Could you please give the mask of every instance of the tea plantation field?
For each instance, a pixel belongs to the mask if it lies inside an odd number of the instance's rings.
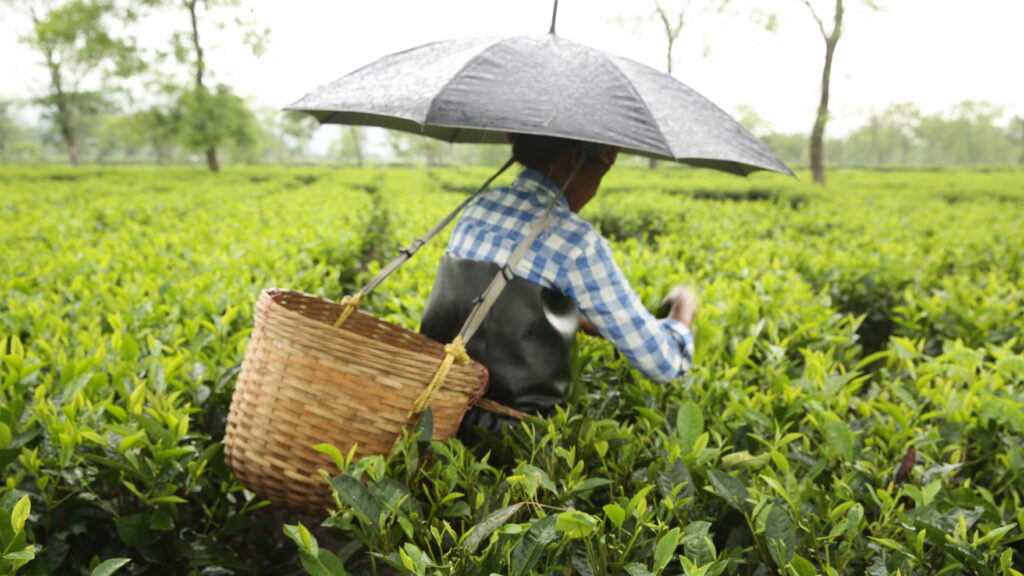
[[[290,515],[240,487],[225,466],[222,443],[228,406],[252,323],[252,305],[262,289],[276,285],[337,300],[358,288],[398,249],[428,229],[489,175],[480,169],[237,168],[215,175],[187,168],[3,168],[0,176],[0,574],[482,574],[1015,575],[1024,566],[1024,171],[836,172],[827,188],[762,173],[747,179],[695,170],[615,168],[583,215],[612,239],[620,265],[652,311],[670,286],[687,281],[700,291],[696,366],[671,386],[648,382],[600,339],[580,335],[571,402],[548,420],[530,419],[483,459],[459,445],[405,438],[391,455],[348,461],[330,471],[338,505],[321,517]],[[415,330],[447,237],[443,233],[368,298],[362,308]]]

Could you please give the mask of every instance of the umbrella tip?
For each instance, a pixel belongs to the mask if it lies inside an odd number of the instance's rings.
[[[550,28],[548,33],[552,35],[556,35],[556,24],[558,5],[558,0],[554,0],[554,4]]]

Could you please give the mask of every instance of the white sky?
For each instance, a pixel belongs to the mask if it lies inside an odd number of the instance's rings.
[[[1024,115],[1024,33],[1024,0],[881,0],[887,10],[877,13],[861,9],[859,0],[848,0],[846,24],[833,67],[831,134],[842,133],[861,124],[869,113],[893,102],[915,102],[925,114],[945,110],[964,99],[985,100],[1007,107],[1009,113]],[[215,80],[228,83],[242,96],[254,96],[271,106],[284,107],[306,93],[388,53],[447,38],[495,35],[544,34],[550,25],[551,0],[289,0],[243,0],[253,18],[272,28],[269,52],[258,60],[242,47],[230,24],[223,31],[209,25],[202,32],[209,41],[208,66]],[[675,51],[675,76],[731,113],[742,103],[755,108],[776,131],[808,132],[817,102],[824,46],[816,25],[799,0],[761,0],[760,6],[778,11],[780,26],[776,33],[767,33],[740,17],[721,22],[703,18],[692,21]],[[665,68],[665,39],[659,24],[653,18],[653,0],[561,0],[557,29],[559,36],[632,58],[659,69]],[[46,77],[35,56],[15,41],[27,22],[6,12],[0,22],[0,97],[22,97],[42,90]],[[155,46],[166,46],[167,31],[188,26],[183,12],[148,24],[141,39]],[[616,17],[648,17],[639,29],[615,21]],[[704,36],[711,52],[703,57]]]

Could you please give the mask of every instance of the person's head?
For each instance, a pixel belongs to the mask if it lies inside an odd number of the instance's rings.
[[[517,134],[512,137],[513,158],[520,164],[543,174],[557,185],[562,187],[579,162],[584,162],[564,192],[573,212],[578,212],[596,193],[602,179],[616,159],[618,151],[617,147],[589,143],[563,138],[525,134]]]

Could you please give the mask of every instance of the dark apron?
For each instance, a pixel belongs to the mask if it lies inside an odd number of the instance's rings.
[[[466,347],[470,357],[484,365],[489,373],[489,385],[486,396],[501,404],[529,413],[546,414],[563,401],[571,379],[570,354],[579,323],[578,311],[571,297],[514,276]],[[427,303],[420,329],[421,333],[444,344],[450,342],[459,332],[478,298],[500,269],[495,263],[445,257],[441,261],[436,280]],[[466,414],[458,436],[469,445],[479,440],[473,428],[478,426],[492,435],[500,435],[506,425],[516,423],[515,419],[474,408]]]

